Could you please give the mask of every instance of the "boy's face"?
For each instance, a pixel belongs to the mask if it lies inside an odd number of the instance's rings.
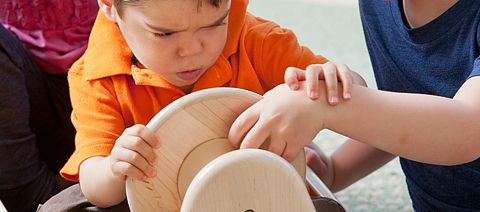
[[[159,74],[170,83],[181,88],[187,88],[194,84],[206,70],[214,64],[222,52],[227,38],[227,25],[229,10],[229,1],[223,1],[218,8],[211,5],[206,1],[200,3],[196,0],[161,0],[159,1],[146,1],[138,6],[124,5],[122,9],[122,16],[114,15],[119,27],[125,39],[136,58],[143,66]]]

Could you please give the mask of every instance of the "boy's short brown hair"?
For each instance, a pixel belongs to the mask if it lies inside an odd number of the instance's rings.
[[[140,2],[149,1],[147,0],[113,0],[113,5],[116,7],[119,14],[121,17],[122,6],[125,5],[129,4],[130,5],[139,5],[142,3]],[[198,7],[202,7],[201,6],[203,2],[207,2],[211,5],[218,8],[223,1],[229,1],[227,0],[195,0],[198,1]]]

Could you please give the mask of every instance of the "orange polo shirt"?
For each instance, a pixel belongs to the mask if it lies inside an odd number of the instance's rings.
[[[107,20],[103,15],[99,14],[92,30],[87,50],[84,54],[72,67],[68,76],[72,104],[73,108],[72,121],[77,131],[75,140],[76,150],[60,172],[63,177],[73,181],[78,181],[80,164],[85,160],[94,156],[109,156],[116,140],[123,132],[127,128],[136,124],[146,125],[159,111],[175,100],[185,95],[183,91],[163,79],[157,74],[149,70],[140,68],[132,64],[132,53],[121,34],[117,25]],[[252,91],[262,95],[277,85],[283,83],[285,69],[290,66],[304,69],[311,63],[325,63],[327,59],[315,55],[308,49],[299,45],[295,35],[289,30],[281,28],[274,23],[254,16],[245,12],[249,0],[232,0],[229,19],[227,41],[223,52],[214,65],[208,69],[194,85],[193,92],[203,89],[215,87],[236,87]]]

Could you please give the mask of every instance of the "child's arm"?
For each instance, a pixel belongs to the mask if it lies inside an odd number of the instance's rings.
[[[284,79],[289,87],[295,90],[300,88],[300,84],[299,81],[305,80],[307,81],[305,90],[310,99],[316,99],[320,96],[319,91],[319,79],[324,79],[328,96],[327,100],[329,104],[333,106],[339,103],[339,97],[338,81],[342,81],[342,95],[344,100],[347,100],[351,98],[351,90],[352,84],[356,84],[364,86],[367,86],[365,80],[359,75],[349,69],[346,65],[342,64],[338,65],[332,62],[327,62],[323,64],[312,64],[306,67],[306,70],[293,67],[288,67],[285,72]],[[285,151],[286,147],[286,143],[284,137],[278,136],[271,136],[270,139],[272,141],[269,146],[268,150],[289,160],[291,160],[293,156],[291,151]],[[237,137],[229,137],[233,138],[232,143],[233,146],[241,147]],[[231,135],[242,135],[246,133],[230,132]],[[262,139],[254,138],[260,141],[267,138],[260,138]],[[257,143],[253,145],[261,145],[261,143]],[[286,133],[282,136],[288,136]],[[255,148],[260,146],[251,146]],[[257,120],[249,120],[253,122]]]
[[[233,124],[229,138],[233,144],[241,144],[243,148],[256,146],[268,137],[282,137],[287,144],[286,153],[290,160],[300,151],[302,147],[309,143],[321,129],[329,129],[354,139],[371,145],[384,151],[413,160],[434,164],[449,165],[467,163],[480,157],[480,123],[477,119],[480,115],[480,97],[477,93],[480,89],[480,77],[473,77],[462,86],[453,99],[429,95],[386,92],[353,85],[352,90],[353,98],[334,107],[329,106],[322,99],[325,94],[325,85],[320,86],[320,99],[313,101],[307,98],[304,91],[292,91],[284,86],[277,87],[256,104],[244,112]]]
[[[110,156],[104,157],[92,157],[81,163],[80,170],[80,184],[82,191],[86,197],[91,203],[100,207],[108,207],[121,203],[126,197],[125,184],[125,180],[127,176],[135,178],[139,180],[143,180],[147,177],[152,177],[156,176],[154,165],[157,158],[153,150],[159,147],[160,143],[156,137],[149,129],[142,125],[136,125],[125,130],[123,134],[118,138],[113,148]]]
[[[328,109],[329,122],[325,124],[327,128],[363,142],[367,143],[385,151],[413,160],[427,163],[443,165],[453,165],[467,163],[480,157],[480,123],[477,119],[480,115],[480,97],[477,93],[480,89],[480,77],[475,77],[468,80],[459,90],[453,99],[430,95],[387,92],[353,86],[352,93],[355,97],[337,107]]]
[[[314,144],[310,144],[305,148],[307,163],[333,192],[337,192],[345,188],[379,168],[394,158],[395,156],[370,146],[354,140],[349,139],[329,157],[325,156],[321,150]]]
[[[345,188],[379,168],[395,157],[395,156],[375,148],[352,139],[348,139],[345,143],[335,151],[331,157],[327,157],[313,142],[309,144],[305,147],[305,151],[307,163],[333,192],[339,191]],[[337,82],[337,75],[342,83],[343,93],[343,98],[347,100],[351,98],[350,90],[353,83],[355,84],[367,87],[365,80],[359,75],[351,70],[344,64],[336,64],[329,62],[323,64],[317,64],[309,66],[305,71],[293,68],[287,69],[285,76],[285,82],[291,89],[295,90],[300,87],[299,81],[307,80],[306,87],[307,96],[312,99],[318,99],[319,83],[318,79],[325,79],[327,99],[331,106],[339,102],[332,102],[332,97],[336,97],[338,93]]]

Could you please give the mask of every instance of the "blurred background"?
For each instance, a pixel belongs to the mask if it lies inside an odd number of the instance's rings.
[[[292,29],[298,37],[300,43],[308,47],[317,54],[322,55],[337,63],[345,63],[353,70],[360,74],[367,82],[369,87],[376,88],[375,82],[364,39],[359,13],[357,1],[353,0],[250,0],[248,11],[255,15],[275,22],[286,28]],[[413,211],[406,186],[404,177],[397,158],[377,171],[346,189],[335,194],[338,199],[348,211],[354,212],[361,211],[369,212],[376,211]],[[315,141],[327,154],[331,153],[346,140],[344,136],[325,130],[316,137]]]

